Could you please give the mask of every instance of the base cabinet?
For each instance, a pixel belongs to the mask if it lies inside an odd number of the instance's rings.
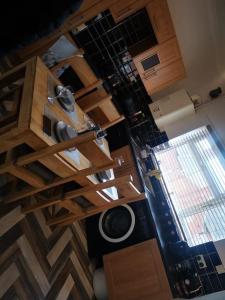
[[[121,250],[104,256],[104,268],[106,276],[106,280],[108,291],[108,299],[111,300],[166,300],[171,300],[172,296],[167,278],[162,261],[156,239],[152,239]]]
[[[132,176],[134,184],[140,192],[142,189],[142,188],[138,175],[134,159],[129,145],[127,145],[123,147],[113,151],[112,153],[111,151],[111,155],[113,159],[116,159],[121,161],[121,166],[115,168],[114,170],[114,174],[116,178],[121,176],[130,175]]]

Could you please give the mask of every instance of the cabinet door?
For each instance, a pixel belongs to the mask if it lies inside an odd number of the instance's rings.
[[[173,25],[168,6],[166,0],[154,0],[150,1],[146,8],[148,12],[155,33],[159,44],[169,39],[175,35],[175,33]]]
[[[131,150],[129,145],[125,146],[112,152],[111,153],[111,157],[114,159],[120,159],[122,164],[121,165],[121,166],[114,169],[114,173],[115,177],[118,177],[126,175],[132,175],[134,184],[140,192],[142,189],[140,181],[138,175],[136,167],[133,156]]]
[[[142,79],[148,78],[149,74],[150,74],[164,67],[174,61],[178,60],[181,56],[179,48],[177,41],[175,37],[155,47],[151,48],[148,50],[133,58],[134,63]]]
[[[151,240],[138,244],[104,256],[104,267],[106,276],[106,280],[109,294],[109,300],[138,300],[136,299],[147,300],[153,299],[156,300],[168,300],[172,299],[171,293],[157,244],[156,240]]]
[[[85,1],[84,1],[81,7],[78,11],[71,15],[65,23],[66,28],[69,30],[73,29],[73,28],[82,24],[88,21],[103,11],[109,8],[109,7],[113,2],[113,0],[87,0]]]
[[[180,59],[176,61],[157,71],[152,71],[154,72],[150,73],[144,78],[142,80],[147,91],[149,95],[151,95],[171,85],[177,81],[184,78],[186,74],[182,59]]]
[[[115,159],[120,159],[121,161],[121,166],[116,168],[117,169],[124,169],[125,166],[127,166],[129,167],[133,165],[134,164],[131,150],[129,145],[128,145],[126,146],[125,146],[113,151],[111,154],[112,158]]]
[[[150,0],[140,0],[136,1],[132,0],[121,0],[119,1],[118,1],[112,5],[111,4],[110,10],[114,19],[115,22],[118,22],[124,19],[130,15],[141,9],[145,7],[149,1]]]

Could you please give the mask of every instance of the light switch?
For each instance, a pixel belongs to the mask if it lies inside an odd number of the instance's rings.
[[[198,255],[195,257],[198,265],[199,269],[203,269],[207,268],[207,266],[203,255]]]
[[[225,269],[223,265],[222,264],[217,266],[216,265],[216,269],[218,274],[222,274],[225,273]]]

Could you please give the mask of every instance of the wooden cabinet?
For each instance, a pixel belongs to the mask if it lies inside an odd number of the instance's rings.
[[[137,1],[129,0],[128,1],[122,0],[114,3],[110,8],[115,21],[118,22],[144,7],[146,8],[158,42],[158,45],[145,51],[133,58],[136,67],[148,93],[151,95],[171,85],[177,81],[185,77],[185,71],[175,33],[167,2],[167,0],[141,0]]]
[[[150,95],[161,90],[186,76],[176,39],[176,36],[168,5],[166,0],[100,0],[85,0],[78,11],[71,15],[61,27],[55,32],[48,36],[41,39],[18,52],[18,56],[23,60],[27,59],[34,55],[42,55],[45,50],[47,49],[62,35],[68,36],[70,31],[86,22],[106,9],[110,9],[115,22],[119,22],[137,11],[145,7],[149,16],[158,44],[157,46],[148,50],[134,58],[137,69],[147,90]],[[81,60],[78,62],[73,63],[73,67],[78,69],[77,72],[80,72],[82,77],[84,75],[85,65]],[[93,75],[86,77],[87,82],[93,81]],[[145,57],[149,59],[144,64],[142,63]],[[101,113],[96,111],[96,115]],[[148,47],[148,44],[144,47]]]
[[[162,68],[181,57],[178,44],[176,38],[174,37],[166,42],[149,49],[148,50],[133,58],[134,63],[142,79],[147,78],[149,74]]]
[[[167,2],[166,0],[140,0],[136,1],[132,0],[119,0],[114,3],[110,6],[110,10],[115,21],[118,22],[124,19],[130,15],[143,8],[146,7],[149,17],[155,33],[158,43],[161,43],[169,39],[175,35],[175,33]]]
[[[149,1],[148,5],[146,7],[148,13],[155,33],[159,44],[169,39],[175,35],[175,33],[172,20],[170,14],[168,6],[166,0],[151,0],[153,1]]]
[[[73,28],[82,24],[88,21],[103,11],[107,9],[109,9],[110,5],[116,0],[85,0],[82,5],[80,9],[69,17],[65,24],[65,27],[69,30],[73,29]]]
[[[106,276],[106,281],[109,295],[108,300],[136,300],[138,299],[143,300],[148,300],[152,299],[157,300],[170,300],[172,297],[169,285],[164,268],[156,240],[154,239],[120,250],[104,256],[104,268]]]
[[[147,91],[149,95],[153,94],[175,83],[175,82],[184,78],[186,74],[183,63],[184,62],[180,59],[176,61],[166,66],[166,67],[152,73],[146,78],[143,81],[144,84]]]
[[[140,192],[142,189],[139,177],[138,176],[136,167],[134,159],[129,145],[128,145],[111,152],[112,159],[119,159],[121,162],[121,166],[118,167],[114,169],[114,173],[115,177],[119,177],[125,175],[131,175],[133,178],[134,184],[138,189]]]
[[[115,22],[118,22],[124,19],[130,15],[143,8],[148,4],[149,0],[140,0],[136,1],[132,0],[121,0],[114,3],[114,4],[110,6],[110,10],[114,19]]]
[[[173,37],[167,41],[152,48],[146,51],[135,57],[133,60],[147,91],[149,95],[153,94],[170,85],[176,81],[185,77],[185,71],[180,52],[176,37]]]

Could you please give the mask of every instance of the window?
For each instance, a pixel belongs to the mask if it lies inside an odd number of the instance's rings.
[[[163,178],[170,196],[171,201],[189,246],[198,245],[210,241],[220,240],[225,238],[225,161],[220,149],[212,135],[209,127],[201,127],[167,142],[154,148],[154,152],[162,172]]]

